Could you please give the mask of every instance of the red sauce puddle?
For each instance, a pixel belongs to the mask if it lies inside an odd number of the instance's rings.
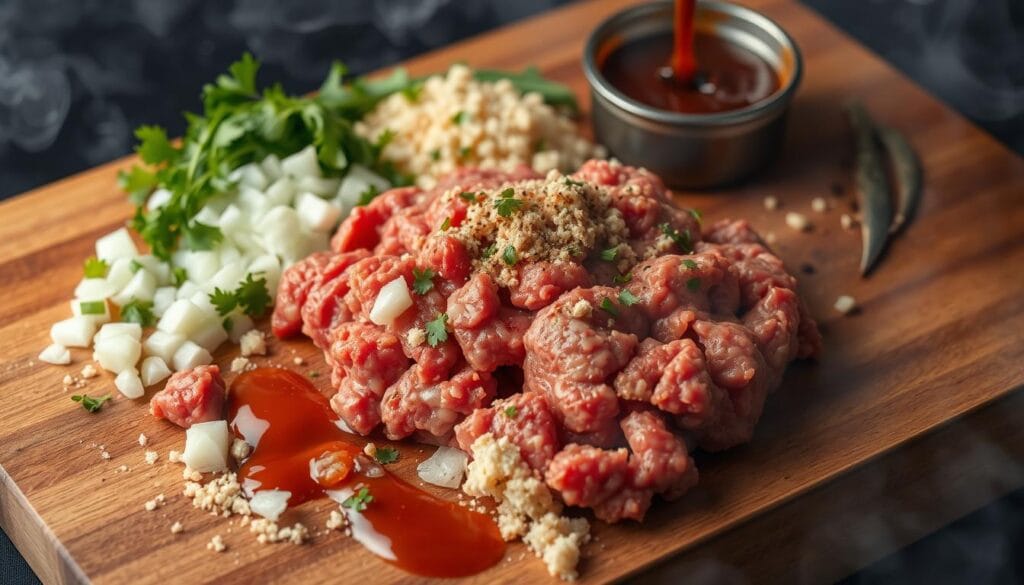
[[[479,573],[503,559],[505,545],[494,522],[488,516],[435,497],[395,477],[361,452],[365,441],[343,430],[345,425],[330,408],[329,403],[304,376],[279,368],[261,368],[241,374],[230,387],[229,422],[234,433],[254,447],[251,455],[239,469],[239,478],[248,496],[259,490],[277,489],[290,491],[289,508],[324,495],[341,503],[365,487],[373,498],[363,511],[345,507],[354,538],[379,557],[410,573],[430,577],[461,577]]]

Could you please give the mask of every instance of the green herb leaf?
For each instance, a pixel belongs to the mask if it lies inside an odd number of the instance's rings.
[[[483,259],[487,259],[494,255],[495,251],[496,253],[497,245],[493,243],[482,249],[481,256]]]
[[[459,192],[459,197],[465,201],[471,203],[476,202],[477,198],[475,193],[467,192]]]
[[[96,257],[90,257],[85,261],[83,269],[85,278],[104,278],[108,275],[109,265],[106,261],[97,259]]]
[[[465,146],[460,148],[459,155],[460,159],[464,160],[468,158],[471,153],[471,147]]]
[[[129,302],[122,306],[120,312],[120,320],[123,322],[137,323],[143,327],[148,327],[156,324],[156,318],[152,310],[153,306],[152,302],[132,298]]]
[[[357,492],[343,501],[341,505],[343,507],[351,509],[357,512],[362,512],[366,510],[370,503],[374,502],[374,498],[370,493],[369,488],[364,486],[360,488]]]
[[[564,184],[567,186],[571,186],[580,187],[585,186],[583,182],[573,180],[565,176],[564,180]]]
[[[382,464],[385,465],[393,463],[399,459],[399,454],[398,450],[392,447],[377,447],[374,456],[377,461]]]
[[[504,414],[509,418],[515,419],[518,415],[518,408],[514,405],[510,405],[504,409]]]
[[[617,258],[619,251],[619,246],[615,246],[615,247],[604,250],[601,253],[601,259],[610,262],[614,262]]]
[[[516,251],[513,245],[508,245],[504,250],[502,254],[502,259],[505,263],[510,266],[514,266],[518,260],[517,256]]]
[[[698,222],[698,225],[702,224],[702,212],[696,208],[692,208],[688,211],[694,219]]]
[[[442,223],[440,227],[440,231],[447,231],[451,226],[451,219],[450,217],[446,217]]]
[[[425,327],[427,342],[431,347],[435,347],[441,343],[447,341],[448,337],[447,328],[446,330],[448,317],[446,313],[438,313],[435,319],[426,323]]]
[[[106,313],[106,301],[99,300],[101,301],[85,301],[79,302],[79,310],[82,315],[102,315]]]
[[[680,232],[667,223],[663,223],[658,226],[662,233],[671,239],[676,245],[679,248],[686,253],[689,253],[693,251],[692,243],[689,231],[685,230]]]
[[[356,206],[364,206],[371,202],[380,192],[376,185],[370,184],[360,195]]]
[[[237,299],[233,291],[225,291],[216,286],[214,291],[208,295],[209,300],[221,316],[225,316],[235,309],[238,305]]]
[[[173,161],[178,154],[177,150],[171,144],[164,129],[159,126],[151,126],[143,125],[135,130],[135,136],[140,142],[135,149],[144,163],[155,165]]]
[[[692,270],[698,268],[698,264],[693,260],[688,258],[683,260],[682,264],[688,269]]]
[[[144,266],[135,259],[132,259],[129,265],[130,269],[133,274],[144,268]]]
[[[613,281],[618,284],[624,284],[629,283],[632,279],[632,273],[627,273],[623,275],[621,274],[613,277]]]
[[[494,205],[500,217],[510,217],[512,214],[523,206],[525,202],[522,200],[514,198],[514,190],[511,188],[506,188],[494,201]]]
[[[507,78],[520,93],[530,93],[535,92],[540,94],[545,102],[551,105],[564,107],[574,112],[579,111],[574,92],[570,88],[562,84],[545,79],[536,67],[529,67],[518,73],[498,70],[479,69],[474,71],[474,78],[479,81],[492,82]]]
[[[435,149],[430,152],[430,154],[431,160],[435,162],[439,161],[441,157],[441,153],[440,149]]]
[[[610,298],[604,297],[602,301],[599,306],[600,309],[608,313],[614,317],[617,317],[619,313],[617,308],[614,303]]]
[[[621,304],[628,307],[634,305],[639,302],[639,298],[632,293],[628,290],[622,290],[618,296],[618,298]]]
[[[424,295],[434,287],[433,279],[436,275],[436,272],[429,268],[427,268],[421,271],[417,269],[413,269],[413,278],[414,276],[413,288],[416,293],[420,295]]]
[[[687,280],[686,284],[688,291],[695,292],[699,290],[701,285],[701,280],[695,277]]]
[[[315,371],[310,371],[308,374],[310,378],[316,379],[320,376],[320,372],[313,370]]]
[[[244,313],[252,317],[262,316],[272,301],[266,286],[266,279],[262,277],[257,279],[250,272],[235,291],[227,291],[217,288],[208,295],[210,301],[221,316],[225,316],[232,312],[236,307],[241,307]]]
[[[234,326],[233,320],[229,317],[225,317],[222,321],[222,327],[226,332],[230,333]]]
[[[222,241],[223,235],[218,227],[211,226],[195,221],[191,221],[184,227],[184,234],[186,242],[186,246],[191,250],[197,251],[204,250],[212,250]]]
[[[187,272],[185,268],[181,267],[177,267],[172,270],[172,282],[175,287],[180,287],[184,282],[188,280]]]
[[[451,120],[453,124],[459,125],[463,124],[468,118],[467,112],[460,111],[452,116]]]
[[[100,397],[91,397],[86,394],[81,395],[72,395],[71,399],[76,402],[80,403],[84,409],[91,413],[96,413],[102,408],[103,404],[112,398],[111,393]]]

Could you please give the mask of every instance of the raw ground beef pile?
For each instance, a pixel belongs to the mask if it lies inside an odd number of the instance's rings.
[[[440,181],[434,189],[400,188],[386,192],[353,212],[334,235],[331,252],[317,253],[290,268],[283,276],[273,317],[273,332],[282,337],[304,332],[323,350],[332,369],[333,407],[354,431],[366,435],[381,427],[385,436],[456,445],[466,451],[484,432],[510,438],[530,466],[567,504],[588,507],[602,520],[642,519],[655,493],[667,499],[678,497],[698,481],[688,445],[718,451],[750,440],[767,394],[778,386],[788,362],[817,354],[821,339],[796,292],[796,282],[745,221],[722,221],[702,231],[698,215],[675,205],[661,181],[649,172],[607,161],[589,161],[571,176],[538,176],[526,168],[513,173],[464,169]],[[408,285],[414,304],[387,326],[375,325],[368,317],[380,289],[400,276]]]

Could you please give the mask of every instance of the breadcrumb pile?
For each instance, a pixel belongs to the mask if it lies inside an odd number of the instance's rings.
[[[397,93],[384,100],[355,126],[356,133],[376,142],[385,131],[394,134],[382,151],[383,158],[394,162],[399,169],[416,176],[419,187],[430,188],[436,184],[436,177],[468,165],[509,171],[525,163],[541,173],[554,169],[569,171],[591,158],[604,158],[606,151],[580,136],[576,124],[545,103],[538,93],[520,94],[508,79],[492,83],[474,81],[472,70],[463,65],[455,65],[444,75],[430,76],[416,94]]]

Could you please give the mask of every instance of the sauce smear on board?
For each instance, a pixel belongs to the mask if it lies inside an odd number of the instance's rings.
[[[711,114],[743,108],[763,100],[777,91],[781,85],[780,77],[773,67],[762,57],[707,30],[698,30],[695,23],[695,0],[676,0],[674,33],[662,33],[629,40],[614,48],[599,65],[601,72],[610,84],[634,100],[659,109],[690,114]]]
[[[277,489],[290,491],[289,507],[325,495],[339,502],[349,502],[343,506],[355,539],[382,558],[411,573],[431,577],[461,577],[478,573],[502,560],[506,546],[491,518],[429,494],[393,476],[361,451],[365,442],[344,430],[344,426],[327,401],[304,376],[279,368],[261,368],[241,374],[230,387],[229,421],[233,432],[254,447],[251,455],[239,469],[239,478],[248,496],[259,490]]]

